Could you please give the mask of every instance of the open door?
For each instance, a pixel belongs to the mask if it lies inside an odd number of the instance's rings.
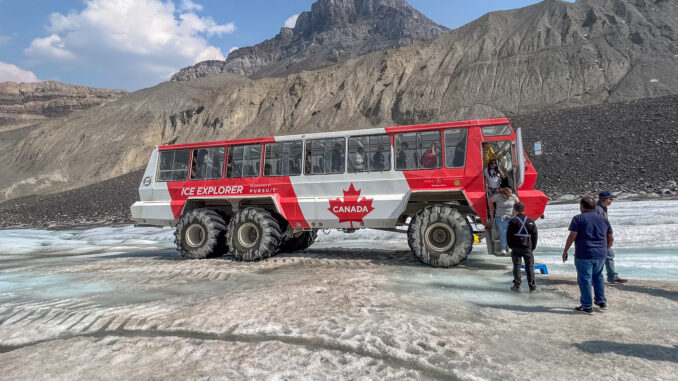
[[[483,158],[484,168],[486,168],[489,161],[493,159],[497,161],[500,170],[506,177],[499,182],[504,186],[508,186],[514,189],[514,194],[517,189],[516,174],[516,168],[514,160],[514,144],[512,140],[502,140],[500,141],[486,141],[482,143],[483,151]],[[489,204],[488,207],[488,225],[485,230],[488,254],[495,255],[499,255],[500,249],[499,232],[493,220],[489,214]],[[487,197],[488,204],[492,201],[490,197]],[[487,183],[487,179],[483,175],[483,181]],[[485,183],[486,190],[490,185]]]

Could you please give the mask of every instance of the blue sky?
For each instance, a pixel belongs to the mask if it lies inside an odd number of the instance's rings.
[[[253,45],[274,36],[285,23],[292,26],[297,14],[310,10],[313,0],[115,0],[0,0],[0,81],[28,82],[42,80],[55,80],[80,85],[131,90],[152,86],[169,78],[178,69],[206,59],[224,59],[233,48]],[[439,24],[452,28],[460,27],[490,11],[523,7],[539,1],[532,0],[408,0],[411,5]]]

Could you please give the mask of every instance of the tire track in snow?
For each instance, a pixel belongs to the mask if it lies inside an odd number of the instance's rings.
[[[55,337],[14,345],[0,345],[0,353],[6,353],[50,342],[83,338],[90,338],[101,339],[109,337],[138,338],[174,338],[203,341],[213,341],[231,343],[235,342],[253,344],[265,343],[275,341],[288,345],[301,346],[311,350],[316,350],[320,349],[340,352],[351,355],[370,358],[380,361],[393,368],[404,368],[420,372],[422,376],[437,379],[460,380],[460,378],[438,367],[422,361],[418,361],[414,358],[401,358],[365,348],[358,344],[349,344],[317,337],[311,337],[276,335],[248,334],[237,334],[227,333],[223,334],[185,330],[137,330],[124,328],[131,318],[129,318],[116,329],[112,330],[101,329],[93,332],[75,333],[63,333]]]

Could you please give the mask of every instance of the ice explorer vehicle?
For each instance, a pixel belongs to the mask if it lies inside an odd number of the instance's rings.
[[[507,119],[491,119],[261,138],[158,146],[153,150],[139,189],[140,200],[131,207],[132,217],[138,225],[176,226],[175,242],[182,257],[196,259],[229,254],[241,260],[258,260],[283,252],[302,250],[313,244],[319,230],[334,229],[350,232],[364,228],[407,231],[407,240],[414,255],[427,264],[444,267],[457,265],[466,258],[473,244],[473,232],[485,230],[490,254],[498,252],[498,238],[491,226],[483,174],[484,158],[489,150],[498,157],[512,187],[526,207],[526,214],[532,218],[542,217],[548,198],[540,191],[534,189],[537,173],[524,152],[519,129],[517,135]]]

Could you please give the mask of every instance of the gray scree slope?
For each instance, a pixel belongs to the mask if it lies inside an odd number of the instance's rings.
[[[24,135],[0,136],[0,158],[5,165],[0,168],[0,200],[29,194],[53,192],[80,187],[135,170],[145,165],[151,148],[156,144],[361,128],[471,118],[485,118],[503,115],[668,95],[678,93],[678,4],[672,1],[638,0],[632,1],[588,0],[575,3],[547,1],[521,9],[490,13],[471,23],[432,40],[393,50],[375,52],[332,66],[279,78],[250,79],[232,74],[222,74],[190,81],[168,82],[130,94],[95,110],[75,112],[62,120],[44,123]]]
[[[310,12],[300,13],[294,28],[281,28],[280,33],[273,38],[251,47],[244,47],[231,52],[225,61],[214,60],[201,62],[181,70],[172,76],[172,80],[184,80],[203,77],[226,72],[244,75],[253,78],[268,76],[282,76],[325,66],[379,50],[401,47],[436,37],[449,30],[434,23],[412,7],[404,0],[320,0],[313,4]]]

